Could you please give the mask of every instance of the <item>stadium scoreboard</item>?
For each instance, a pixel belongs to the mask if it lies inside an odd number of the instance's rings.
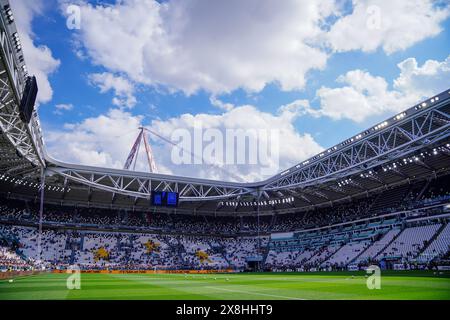
[[[153,206],[168,207],[176,207],[178,206],[179,198],[179,194],[175,192],[156,191],[152,191],[151,194],[151,205]]]

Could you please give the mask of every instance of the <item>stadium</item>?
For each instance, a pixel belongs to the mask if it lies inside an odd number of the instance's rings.
[[[48,155],[35,102],[38,82],[27,70],[9,1],[1,0],[0,122],[0,300],[23,299],[48,299],[253,300],[386,300],[449,300],[450,294],[450,88],[414,105],[405,105],[403,111],[263,181],[246,183],[222,181],[163,174],[152,172],[151,152],[147,150],[150,172],[128,170],[136,157],[136,148],[132,149],[124,170],[62,162]],[[143,140],[146,147],[145,130],[141,129],[137,144]],[[381,280],[372,279],[379,271]]]

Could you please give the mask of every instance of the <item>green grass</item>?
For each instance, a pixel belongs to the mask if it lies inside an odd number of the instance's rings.
[[[205,299],[221,300],[225,299],[272,300],[281,299],[285,300],[298,299],[342,299],[349,300],[362,299],[366,300],[377,299],[411,299],[426,300],[431,299],[450,300],[450,275],[435,275],[431,272],[386,272],[382,274],[381,290],[367,290],[364,273],[359,273],[290,273],[276,274],[272,273],[250,274],[190,275],[186,276],[181,274],[81,274],[81,290],[67,290],[66,285],[67,274],[44,274],[26,277],[16,278],[12,283],[7,280],[0,280],[0,300],[21,299],[150,299],[158,300],[165,299],[175,300],[184,299],[190,300]]]

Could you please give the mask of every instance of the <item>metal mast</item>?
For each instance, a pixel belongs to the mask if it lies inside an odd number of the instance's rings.
[[[134,161],[134,169],[136,164],[139,152],[140,147],[142,140],[144,143],[149,169],[151,173],[157,173],[157,168],[154,159],[151,147],[146,134],[144,131],[147,130],[143,127],[138,128],[140,131],[137,138],[134,143],[125,163],[124,169],[128,170],[131,166]]]

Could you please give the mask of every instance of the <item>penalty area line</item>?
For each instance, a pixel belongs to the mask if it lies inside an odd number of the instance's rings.
[[[258,295],[271,297],[284,299],[295,300],[308,300],[306,299],[305,299],[293,297],[278,295],[262,293],[246,291],[231,289],[216,287],[209,286],[205,288],[208,288],[220,290],[237,293],[241,293],[254,295]]]

